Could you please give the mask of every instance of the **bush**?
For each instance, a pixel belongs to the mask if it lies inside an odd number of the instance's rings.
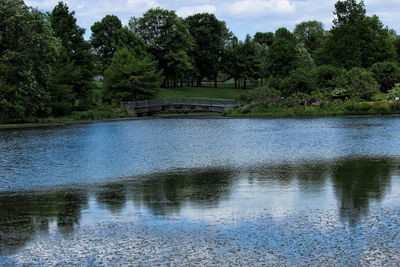
[[[312,74],[314,80],[315,86],[319,89],[321,88],[332,89],[336,88],[341,87],[345,84],[346,76],[345,78],[346,71],[343,69],[330,65],[323,65],[317,67],[313,69]]]
[[[400,100],[400,85],[398,84],[397,83],[395,87],[394,87],[390,90],[389,90],[387,98],[390,100]]]
[[[361,99],[370,100],[374,94],[378,92],[379,85],[374,78],[372,73],[364,69],[356,67],[350,70],[347,74],[347,88],[352,98],[357,99]]]
[[[306,94],[311,92],[316,89],[316,87],[313,80],[312,74],[309,70],[302,68],[298,68],[292,71],[291,71],[288,77],[282,80],[280,87],[283,94],[283,95],[288,96],[293,94],[294,93],[298,92]]]
[[[392,89],[395,84],[395,83],[400,81],[400,69],[398,65],[396,63],[392,62],[379,62],[374,64],[371,68],[371,72],[372,72],[374,77],[379,84],[380,88],[383,92],[387,92],[391,89]]]
[[[251,91],[251,100],[258,104],[263,104],[261,105],[265,106],[273,104],[277,105],[280,101],[281,96],[281,92],[275,89],[270,88],[266,87],[260,87]]]
[[[373,110],[375,114],[389,114],[391,113],[391,109],[388,103],[380,103],[378,104],[373,106],[372,109]]]

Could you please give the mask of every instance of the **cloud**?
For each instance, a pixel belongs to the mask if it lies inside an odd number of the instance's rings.
[[[295,5],[288,0],[242,0],[226,5],[227,11],[230,15],[239,18],[255,18],[268,15],[269,14],[287,14],[295,12]]]
[[[127,4],[126,7],[130,10],[137,12],[144,12],[151,8],[155,8],[159,6],[160,6],[156,1],[152,0],[127,0]]]
[[[197,13],[208,13],[215,14],[217,10],[217,8],[213,5],[201,5],[197,6],[188,6],[182,7],[177,10],[177,14],[182,17],[185,17],[196,14]]]

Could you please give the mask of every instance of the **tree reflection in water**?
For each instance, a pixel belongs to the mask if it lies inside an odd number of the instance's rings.
[[[327,186],[333,187],[337,201],[340,207],[338,213],[342,219],[354,225],[367,215],[371,201],[380,201],[390,189],[392,175],[398,168],[393,159],[387,158],[351,158],[331,161],[323,161],[300,163],[257,166],[246,169],[199,169],[176,172],[160,173],[147,176],[133,177],[119,182],[100,185],[82,185],[80,189],[65,189],[34,192],[2,193],[0,197],[0,254],[10,254],[22,247],[37,234],[48,232],[51,224],[55,223],[59,232],[66,234],[73,232],[74,228],[80,222],[82,209],[88,209],[88,199],[94,199],[99,208],[108,210],[112,214],[122,214],[127,202],[132,202],[135,207],[143,207],[154,215],[160,216],[179,215],[183,206],[188,204],[205,210],[218,207],[222,200],[231,201],[238,197],[235,192],[238,183],[244,182],[262,189],[275,186],[276,191],[283,190],[289,184],[295,184],[298,191],[305,193],[312,192],[319,192]],[[252,189],[242,193],[248,198],[252,198]],[[281,198],[286,197],[282,192]]]

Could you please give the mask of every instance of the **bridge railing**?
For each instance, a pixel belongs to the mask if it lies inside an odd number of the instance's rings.
[[[136,101],[127,101],[121,102],[121,107],[128,108],[140,108],[156,106],[180,104],[185,105],[202,105],[213,106],[234,107],[239,104],[236,100],[228,99],[220,99],[198,98],[177,98],[175,99],[158,99],[154,100]]]

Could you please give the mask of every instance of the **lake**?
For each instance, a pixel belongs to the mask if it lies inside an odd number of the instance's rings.
[[[395,117],[363,118],[264,119],[158,119],[106,122],[50,127],[0,130],[0,264],[117,266],[131,264],[156,265],[352,265],[399,265],[400,258],[400,118]]]

